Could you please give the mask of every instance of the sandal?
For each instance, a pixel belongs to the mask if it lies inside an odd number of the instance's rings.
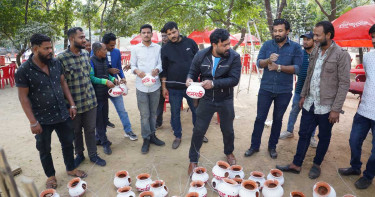
[[[67,174],[70,176],[82,178],[86,178],[87,176],[87,175],[84,171],[76,169],[75,169],[71,171],[67,171]]]
[[[52,189],[50,188],[55,189],[57,188],[57,181],[55,176],[51,176],[53,177],[49,177],[46,182],[46,189]]]
[[[276,165],[276,168],[284,172],[290,172],[296,174],[300,174],[300,170],[296,170],[296,169],[290,167],[290,164],[284,166],[282,165]]]

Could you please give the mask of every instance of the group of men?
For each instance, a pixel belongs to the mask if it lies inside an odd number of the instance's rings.
[[[51,132],[55,130],[61,143],[67,173],[72,176],[87,177],[86,173],[76,168],[85,160],[82,127],[90,161],[103,167],[107,163],[97,155],[97,145],[102,145],[104,154],[112,154],[111,144],[106,134],[107,126],[115,127],[108,119],[108,98],[112,101],[121,120],[126,137],[137,141],[137,136],[133,132],[122,97],[110,97],[107,90],[127,81],[122,68],[120,51],[115,48],[117,37],[112,33],[108,33],[103,36],[102,42],[88,43],[81,27],[73,27],[67,33],[70,43],[68,49],[53,59],[51,39],[44,34],[35,34],[30,39],[33,53],[25,63],[21,65],[16,74],[16,80],[21,104],[29,120],[32,132],[35,136],[43,168],[48,178],[46,184],[46,188],[56,188],[57,184],[51,154]],[[171,107],[171,124],[175,137],[171,148],[178,149],[182,139],[182,129],[180,111],[183,98],[186,99],[192,114],[193,131],[189,153],[190,163],[188,169],[189,176],[198,164],[202,143],[208,141],[205,135],[213,115],[216,111],[220,118],[220,126],[223,137],[224,152],[230,165],[237,164],[234,154],[234,132],[233,123],[235,115],[233,100],[233,88],[238,84],[241,73],[241,64],[240,55],[230,48],[230,33],[225,29],[216,29],[210,36],[211,46],[201,51],[193,40],[181,35],[176,22],[167,22],[162,29],[163,42],[161,46],[152,42],[153,28],[148,24],[142,25],[139,30],[142,41],[131,49],[130,69],[127,64],[123,70],[131,69],[131,73],[136,75],[135,85],[137,102],[141,123],[140,128],[143,141],[141,151],[144,155],[149,152],[150,144],[161,146],[166,144],[154,134],[162,124],[164,99],[168,99]],[[289,22],[283,19],[276,19],[273,24],[273,39],[265,42],[260,50],[256,66],[265,69],[258,94],[257,114],[252,135],[250,148],[244,153],[247,158],[259,151],[265,121],[272,103],[274,104],[272,128],[268,144],[269,155],[273,160],[277,158],[276,146],[279,138],[284,139],[293,136],[293,128],[301,108],[302,112],[297,150],[292,163],[287,165],[276,165],[281,171],[299,173],[309,145],[317,148],[314,163],[309,173],[311,179],[319,178],[321,171],[320,166],[328,149],[333,125],[338,122],[350,83],[350,55],[333,42],[334,34],[333,25],[327,21],[318,22],[313,31],[302,35],[304,51],[299,44],[287,38],[291,28]],[[342,175],[361,175],[361,146],[370,129],[375,129],[375,113],[372,100],[374,96],[373,74],[375,63],[375,52],[369,52],[363,57],[367,80],[359,109],[354,119],[350,142],[352,153],[351,167],[338,170]],[[373,140],[373,150],[363,176],[356,183],[357,188],[366,188],[370,185],[375,174],[375,140]],[[194,100],[186,95],[186,88],[198,80],[206,92],[202,99]],[[298,75],[287,131],[280,134],[282,123],[282,119],[292,97],[294,74]],[[152,86],[146,86],[141,81],[148,74],[158,79]],[[375,47],[375,24],[369,31]],[[315,128],[319,126],[318,143],[314,138]]]

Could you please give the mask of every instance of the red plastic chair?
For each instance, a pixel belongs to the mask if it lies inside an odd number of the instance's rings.
[[[0,66],[5,66],[5,56],[0,56]]]
[[[1,68],[3,71],[3,75],[1,81],[2,79],[2,88],[5,88],[5,82],[8,86],[9,83],[12,88],[14,84],[10,74],[11,68],[10,66],[6,66]]]
[[[362,74],[358,74],[355,78],[355,81],[358,82],[365,82],[366,80],[366,75]]]
[[[248,74],[250,69],[250,55],[248,54],[244,54],[242,65],[242,73],[244,73]]]
[[[359,64],[354,68],[357,69],[363,69],[363,64]]]
[[[15,75],[16,65],[13,61],[10,65],[9,63],[10,71],[10,75],[11,79],[13,82],[14,85],[15,83]]]

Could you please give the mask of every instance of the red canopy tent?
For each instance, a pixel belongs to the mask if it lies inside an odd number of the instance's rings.
[[[161,40],[161,34],[155,31],[154,30],[151,40],[153,43],[157,43],[161,42],[162,38]],[[139,35],[136,36],[130,41],[131,45],[135,45],[141,42],[142,40],[141,36]]]
[[[209,30],[206,30],[202,31],[194,31],[187,37],[192,39],[198,44],[210,44],[210,37],[211,33],[215,30],[207,31]],[[230,42],[232,46],[233,46],[238,43],[239,40],[235,37],[232,35],[230,35]],[[240,45],[243,46],[245,45]]]
[[[251,45],[251,41],[250,40],[251,38],[255,46],[256,45],[260,45],[260,41],[257,37],[253,35],[245,34],[244,40],[243,43],[242,42],[240,46],[245,46],[245,40],[247,43],[247,45]],[[236,33],[238,34],[234,34],[233,37],[235,37],[237,40],[236,44],[240,39],[241,37],[241,33]]]
[[[344,47],[373,47],[370,35],[367,33],[372,25],[375,24],[375,5],[368,5],[366,6],[360,6],[353,9],[345,13],[335,20],[332,23],[335,29],[335,35],[334,40],[339,46]]]

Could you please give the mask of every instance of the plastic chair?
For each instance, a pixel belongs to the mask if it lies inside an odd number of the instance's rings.
[[[250,55],[248,54],[244,54],[243,60],[242,73],[246,72],[244,73],[248,74],[249,73],[250,67]]]
[[[355,78],[355,81],[358,82],[365,82],[366,80],[366,75],[362,74],[358,74]]]
[[[357,69],[363,69],[363,64],[359,64],[354,68]]]
[[[10,75],[11,79],[13,82],[14,85],[15,83],[15,76],[16,64],[13,62],[7,66],[11,67],[10,68]]]
[[[1,68],[3,70],[2,83],[2,87],[5,88],[5,82],[8,86],[9,83],[12,88],[14,84],[13,85],[13,81],[10,74],[11,67],[10,66],[6,66]]]
[[[3,56],[0,56],[0,66],[5,66],[5,56],[1,55]]]

